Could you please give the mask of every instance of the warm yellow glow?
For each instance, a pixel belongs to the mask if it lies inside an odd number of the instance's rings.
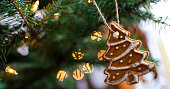
[[[91,3],[92,1],[93,0],[88,0],[88,3]]]
[[[66,77],[67,79],[67,73],[65,71],[61,70],[57,73],[57,77],[55,78],[60,79],[58,80],[62,82]]]
[[[80,60],[84,57],[84,53],[80,52],[81,49],[80,48],[78,52],[73,52],[72,54],[73,58],[77,60],[77,59]]]
[[[18,75],[18,73],[13,69],[8,66],[7,66],[5,70],[5,72],[16,75]]]
[[[38,8],[39,4],[39,0],[37,0],[33,5],[31,11],[35,12]]]
[[[58,18],[60,15],[60,13],[56,13],[54,14],[55,18]]]
[[[60,15],[60,13],[56,13],[53,15],[58,16]]]
[[[73,78],[77,80],[79,80],[83,79],[84,75],[85,74],[78,69],[77,69],[73,71]]]
[[[95,30],[93,35],[91,35],[91,39],[94,40],[100,41],[102,38],[101,32],[97,32]]]
[[[93,64],[90,65],[89,63],[84,63],[83,66],[80,66],[80,70],[84,71],[82,72],[85,73],[92,73],[94,70]]]
[[[107,51],[105,50],[99,50],[101,51],[97,53],[99,54],[97,55],[100,61],[104,60],[103,59],[103,56],[102,58],[103,54]]]
[[[31,35],[27,32],[25,36],[25,37],[27,40],[30,36]]]

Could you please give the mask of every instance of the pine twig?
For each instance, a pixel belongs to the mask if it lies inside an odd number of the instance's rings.
[[[62,9],[62,6],[56,10],[49,15],[48,15],[46,20],[45,18],[42,22],[41,20],[41,23],[38,25],[41,26],[52,16],[61,9]]]
[[[16,6],[13,0],[9,0],[13,5],[17,11],[18,11],[24,21],[24,22],[31,32],[32,30],[32,28],[31,27],[26,20],[26,19],[22,12],[18,7],[17,4]]]
[[[147,2],[147,0],[143,0],[133,5],[135,7],[137,7],[141,5],[142,4],[148,3]]]
[[[150,20],[154,21],[154,22],[163,24],[167,26],[170,26],[170,25],[164,22],[156,20],[153,18],[148,16],[144,16]],[[143,17],[145,17],[140,14],[132,11],[131,13],[133,13],[133,14],[143,18]]]
[[[80,14],[76,11],[75,10],[74,14],[82,18],[89,23],[91,23],[90,20],[81,14]]]

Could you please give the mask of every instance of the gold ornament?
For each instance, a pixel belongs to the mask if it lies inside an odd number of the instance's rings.
[[[102,58],[103,54],[107,51],[105,50],[99,50],[101,51],[97,53],[99,54],[97,55],[100,61],[104,60],[103,59],[103,56]]]
[[[92,73],[94,70],[93,64],[90,65],[89,63],[83,63],[84,64],[79,66],[80,71],[81,69],[83,73]]]
[[[84,75],[85,74],[78,69],[77,69],[73,71],[73,78],[77,80],[79,80],[83,79]]]
[[[57,77],[55,78],[59,79],[60,83],[61,82],[66,78],[67,78],[67,73],[65,71],[61,70],[57,73]]]
[[[100,41],[102,38],[101,32],[97,32],[95,30],[93,35],[91,35],[91,39],[94,40]]]
[[[84,53],[80,52],[81,49],[80,48],[78,52],[73,52],[72,54],[73,58],[77,60],[81,60],[84,56]]]

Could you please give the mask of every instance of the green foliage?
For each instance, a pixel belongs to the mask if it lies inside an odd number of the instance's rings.
[[[18,13],[16,9],[14,8],[10,2],[6,0],[2,0],[0,3],[0,11],[1,13],[0,14],[1,20],[6,18],[10,16],[13,16]],[[16,18],[17,18],[17,17],[16,16]]]
[[[105,45],[106,39],[104,38],[99,42],[90,40],[91,33],[99,28],[103,23],[102,19],[100,18],[98,13],[95,7],[92,3],[88,4],[87,0],[53,0],[53,2],[50,0],[40,0],[40,5],[39,9],[45,12],[43,18],[39,20],[34,17],[34,13],[30,11],[31,7],[30,1],[24,0],[14,0],[15,3],[26,18],[25,19],[32,29],[27,29],[31,35],[31,39],[24,39],[25,32],[19,31],[28,26],[21,19],[20,14],[8,0],[4,0],[0,2],[0,20],[5,19],[9,17],[16,17],[10,22],[8,20],[6,25],[0,25],[0,40],[1,50],[2,54],[0,56],[3,60],[7,59],[8,63],[11,64],[12,68],[16,69],[19,74],[18,76],[13,76],[3,73],[3,82],[0,82],[0,87],[11,89],[40,89],[38,88],[46,89],[50,89],[75,88],[76,81],[72,78],[72,71],[76,69],[78,63],[88,62],[97,65],[107,66],[108,62],[98,60],[97,55],[97,51],[106,49]],[[139,23],[139,21],[143,19],[152,18],[153,16],[149,11],[150,7],[150,3],[154,2],[155,3],[159,1],[155,0],[118,0],[119,7],[120,23],[125,26]],[[103,14],[106,18],[108,22],[116,20],[116,14],[115,3],[111,0],[96,0]],[[28,44],[29,48],[29,55],[25,57],[16,52],[16,49],[21,45],[23,41]],[[62,83],[55,78],[57,73],[60,70],[64,70],[68,71],[69,77],[67,80]],[[73,59],[72,52],[79,49],[80,47],[85,55],[83,59],[79,61]],[[20,21],[21,23],[11,29],[9,26],[16,21]],[[61,15],[58,20],[54,20],[55,17],[53,15],[54,12],[62,14]],[[38,24],[46,20],[48,20],[42,26]],[[36,42],[32,47],[31,42],[36,39]],[[10,34],[15,31],[19,34]],[[63,6],[63,8],[59,10],[60,6]],[[5,41],[5,38],[8,38],[8,41]],[[144,11],[140,9],[140,8],[144,8]],[[2,58],[4,54],[5,58]],[[12,35],[10,39],[10,35]]]
[[[14,22],[18,21],[22,21],[21,20],[20,14],[10,1],[6,0],[2,0],[0,3],[0,13],[1,11],[0,15],[1,19],[0,20],[3,20],[11,17],[12,19],[6,21],[4,22],[8,25],[14,23],[16,24],[12,24],[15,25],[17,25],[17,23]],[[32,21],[32,17],[31,19],[30,15],[33,15],[33,12],[30,11],[31,7],[30,9],[30,1],[22,0],[14,0],[15,5],[17,6],[26,18],[27,21]]]

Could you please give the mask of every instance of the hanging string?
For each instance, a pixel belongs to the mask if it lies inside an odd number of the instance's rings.
[[[116,12],[117,22],[119,25],[119,18],[118,5],[117,0],[115,0]]]
[[[93,0],[93,2],[97,9],[105,25],[107,26],[110,31],[114,32],[111,28],[107,23],[106,20],[102,14],[95,0]]]

